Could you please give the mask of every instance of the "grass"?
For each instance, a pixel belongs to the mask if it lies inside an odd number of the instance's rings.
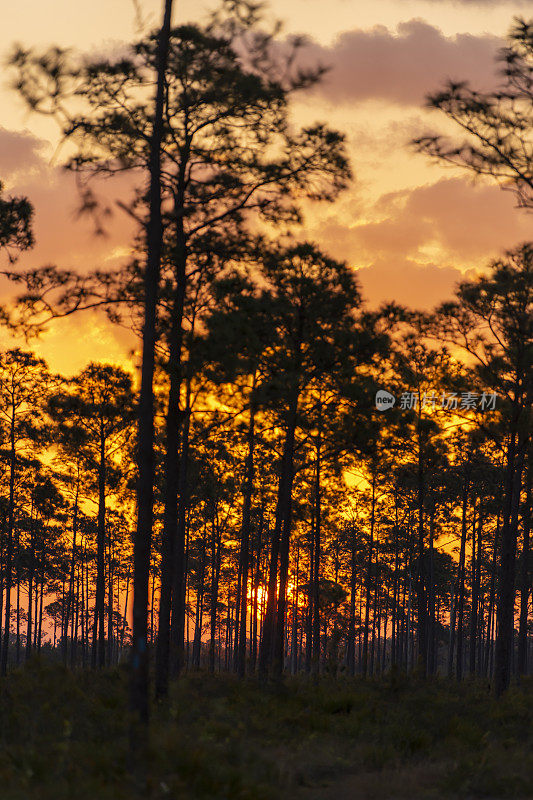
[[[153,709],[149,797],[173,800],[263,800],[293,798],[316,800],[351,798],[466,798],[533,798],[533,730],[531,713],[533,682],[511,689],[499,703],[493,699],[484,683],[419,682],[402,677],[373,682],[325,679],[317,685],[303,679],[288,679],[281,685],[260,686],[255,680],[238,681],[231,676],[187,675],[173,687],[168,703]],[[127,749],[126,674],[120,669],[100,673],[74,673],[45,663],[33,662],[0,682],[0,796],[5,800],[132,800],[138,796],[125,769]]]

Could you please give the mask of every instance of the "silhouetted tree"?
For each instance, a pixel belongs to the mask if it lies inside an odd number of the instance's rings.
[[[427,107],[441,111],[461,128],[466,138],[457,144],[442,136],[431,134],[415,139],[414,144],[420,151],[435,158],[467,169],[477,174],[493,177],[505,188],[514,192],[521,207],[533,209],[533,21],[517,18],[508,36],[508,44],[498,54],[502,82],[494,91],[481,91],[471,88],[467,82],[448,82],[444,89],[428,96]]]

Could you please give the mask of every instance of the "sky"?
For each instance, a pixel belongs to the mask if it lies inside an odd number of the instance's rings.
[[[467,79],[479,89],[496,86],[494,58],[515,15],[532,13],[528,0],[270,0],[269,15],[284,20],[284,32],[305,34],[308,39],[305,57],[331,67],[325,82],[296,103],[292,112],[295,125],[323,121],[345,133],[355,181],[333,205],[306,206],[304,235],[357,270],[364,297],[371,306],[390,300],[428,309],[452,296],[455,282],[482,269],[504,250],[532,237],[532,217],[516,209],[512,194],[450,168],[432,164],[409,147],[410,139],[429,130],[450,131],[446,121],[424,109],[424,95],[439,88],[446,79]],[[27,195],[35,206],[36,247],[19,260],[21,269],[50,264],[82,270],[117,265],[127,256],[132,229],[130,221],[118,208],[113,215],[107,237],[95,237],[91,224],[77,215],[78,196],[72,176],[61,170],[61,152],[56,152],[57,132],[53,122],[28,113],[9,85],[9,71],[3,69],[0,85],[0,179],[8,193]],[[96,53],[114,49],[137,36],[140,24],[156,26],[161,12],[161,0],[138,0],[140,21],[133,0],[94,0],[89,4],[71,0],[19,0],[2,9],[0,57],[4,61],[15,42],[28,46],[59,45]],[[113,327],[98,315],[88,314],[53,325],[35,346],[55,370],[73,374],[92,360],[124,361],[136,343],[124,329]],[[175,22],[202,20],[211,3],[191,0],[176,0]],[[0,344],[13,347],[13,341],[0,331]],[[5,300],[11,288],[0,280],[0,290]],[[112,197],[119,197],[125,186],[116,185]]]

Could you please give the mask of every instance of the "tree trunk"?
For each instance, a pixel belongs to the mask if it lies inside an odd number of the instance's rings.
[[[181,453],[179,461],[179,487],[178,526],[176,544],[174,555],[172,623],[170,632],[171,640],[170,667],[173,676],[177,677],[183,668],[184,658],[185,610],[186,576],[186,516],[188,501],[188,466],[189,450],[191,385],[189,376],[187,379],[184,418],[182,428],[182,440]]]
[[[283,650],[284,625],[276,626],[276,606],[279,614],[285,612],[285,598],[281,599],[282,589],[286,590],[286,579],[282,587],[281,573],[288,561],[290,525],[291,498],[293,475],[293,457],[296,416],[297,396],[292,400],[289,412],[279,476],[275,520],[271,543],[266,611],[263,622],[259,663],[259,674],[264,678],[273,662],[273,659],[279,655],[279,640]],[[282,602],[278,602],[278,557],[280,562],[280,579],[279,597]],[[281,670],[283,659],[283,654],[281,654]],[[285,564],[281,564],[282,558]]]
[[[237,658],[237,673],[240,677],[244,677],[245,673],[246,658],[248,591],[249,550],[251,515],[251,510],[254,476],[255,415],[254,396],[251,399],[248,432],[247,436],[248,448],[245,473],[245,483],[243,495],[243,512],[241,530],[240,567],[241,576],[239,624]],[[252,396],[255,388],[255,374],[252,386]]]
[[[100,436],[100,457],[98,475],[99,501],[98,506],[97,537],[97,575],[94,617],[92,666],[102,669],[105,665],[105,535],[106,513],[106,470],[105,435],[102,421]]]
[[[80,477],[80,466],[78,462],[77,467],[77,473],[72,525],[72,544],[70,570],[69,586],[64,624],[62,635],[62,641],[63,661],[66,666],[67,660],[67,649],[68,627],[73,599],[75,566],[76,564],[76,544],[78,511],[79,493]]]
[[[211,564],[211,602],[210,625],[209,666],[209,671],[214,674],[215,668],[215,657],[216,627],[218,607],[220,569],[221,563],[221,536],[217,520],[216,506],[213,503],[212,524],[212,541]]]
[[[1,674],[6,675],[7,671],[8,653],[9,649],[10,629],[11,596],[12,576],[12,555],[14,520],[15,484],[16,461],[15,440],[15,407],[13,401],[12,410],[12,414],[10,424],[10,458],[8,514],[7,547],[5,567],[5,619],[4,638],[1,659]]]
[[[517,670],[519,675],[526,675],[528,668],[527,660],[528,642],[528,622],[529,600],[531,592],[530,559],[530,539],[531,517],[532,483],[533,466],[532,461],[533,453],[530,448],[528,464],[526,495],[522,512],[523,538],[521,560],[521,578],[520,611],[518,645]]]
[[[463,511],[460,554],[458,572],[458,602],[457,625],[457,644],[456,667],[456,676],[458,681],[462,681],[463,671],[464,613],[465,589],[465,573],[467,526],[467,520],[466,516],[467,510],[467,500],[465,497],[463,507]],[[476,510],[474,504],[473,509],[473,530],[475,530],[475,518]]]
[[[472,589],[470,626],[469,639],[470,639],[469,662],[469,674],[474,677],[476,670],[476,648],[479,623],[478,618],[479,606],[480,583],[481,545],[483,518],[481,504],[478,513],[477,540],[477,549],[476,546],[476,527],[473,523],[472,535],[471,573]]]
[[[37,650],[40,651],[42,644],[42,631],[43,611],[44,589],[44,567],[41,573],[40,598],[38,620],[38,627]],[[44,564],[44,558],[43,561]]]
[[[315,521],[314,532],[315,536],[314,555],[313,607],[312,648],[312,672],[316,680],[320,672],[320,592],[321,550],[321,438],[322,416],[321,404],[319,402],[319,413],[317,439],[316,438],[314,495],[315,505]]]
[[[375,513],[375,498],[376,480],[375,469],[373,469],[372,478],[371,520],[370,521],[370,533],[366,576],[365,597],[365,614],[363,640],[362,665],[362,674],[366,679],[368,671],[368,646],[371,597],[372,579],[372,570],[374,537]]]
[[[451,678],[453,674],[453,667],[455,648],[456,621],[457,609],[457,603],[459,595],[459,589],[461,582],[461,576],[462,564],[464,563],[466,535],[466,521],[468,498],[468,489],[469,479],[466,467],[463,478],[461,540],[457,578],[452,590],[450,620],[449,635],[450,633],[448,659],[448,677]]]
[[[428,657],[427,664],[428,674],[434,675],[436,671],[436,631],[435,608],[434,562],[434,542],[435,514],[436,510],[434,500],[430,508],[429,531],[429,558],[428,581],[428,625],[427,629],[428,635]]]
[[[421,677],[425,677],[427,673],[428,648],[426,579],[424,529],[424,497],[425,493],[423,455],[420,430],[418,436],[419,440],[418,453],[417,487],[418,501],[418,562],[416,587],[418,620],[417,632],[418,654],[418,670]]]
[[[503,519],[501,535],[498,581],[497,626],[495,652],[495,676],[494,689],[497,697],[501,696],[510,685],[514,636],[515,570],[519,503],[524,453],[523,431],[517,432],[519,410],[514,410],[507,453]]]
[[[250,669],[251,673],[255,671],[257,661],[259,621],[258,616],[260,611],[259,594],[259,589],[261,585],[262,567],[262,542],[264,518],[264,504],[262,500],[260,508],[260,515],[257,536],[256,556],[253,606],[253,623],[252,646]]]
[[[355,626],[356,604],[356,583],[357,579],[356,560],[356,527],[354,523],[350,528],[350,603],[348,632],[347,651],[347,665],[348,673],[352,678],[355,674]]]
[[[292,675],[296,675],[298,671],[298,617],[299,581],[300,547],[300,544],[298,540],[297,547],[295,577],[295,584],[293,596],[292,613],[291,652],[292,663],[291,668]]]
[[[205,531],[201,541],[201,552],[200,569],[198,577],[197,602],[195,629],[193,643],[192,664],[195,669],[199,669],[200,665],[201,646],[202,642],[203,614],[203,604],[205,588],[206,545],[206,536]]]
[[[108,612],[107,631],[108,637],[107,656],[106,663],[109,667],[112,664],[114,656],[114,635],[113,631],[114,625],[113,621],[114,613],[114,592],[113,559],[113,544],[110,537],[108,548],[108,604],[107,608]]]
[[[275,620],[273,618],[273,629],[275,623],[275,636],[273,644],[273,670],[278,679],[282,675],[284,664],[286,605],[292,511],[292,489],[294,477],[294,449],[298,395],[294,394],[289,413],[289,422],[284,447],[282,471],[286,477],[282,484],[284,489],[280,496],[279,508],[280,518],[280,536],[279,559],[280,564],[279,573],[279,592],[277,600],[277,614]]]
[[[165,0],[163,23],[159,33],[156,58],[157,86],[150,149],[149,221],[147,227],[147,259],[144,277],[144,314],[141,383],[138,414],[138,444],[137,525],[134,543],[134,591],[129,705],[132,716],[130,728],[130,766],[135,770],[136,754],[146,746],[149,714],[149,667],[147,633],[147,619],[154,490],[154,403],[153,380],[155,360],[157,302],[163,236],[161,206],[161,149],[165,95],[165,79],[169,48],[173,0]]]
[[[32,634],[33,586],[33,582],[35,570],[35,552],[34,529],[34,519],[33,515],[34,509],[34,498],[32,492],[30,512],[30,550],[29,561],[28,584],[28,605],[27,620],[26,643],[26,660],[28,660],[31,654]]]
[[[155,689],[158,700],[167,696],[171,655],[171,628],[172,596],[174,585],[179,593],[182,579],[176,580],[175,571],[184,565],[178,551],[184,548],[179,533],[178,495],[180,491],[180,460],[178,456],[180,431],[182,419],[180,412],[180,400],[182,376],[182,363],[183,315],[186,290],[186,265],[187,255],[183,224],[184,180],[183,170],[186,162],[181,158],[180,171],[174,205],[176,220],[176,288],[172,312],[169,336],[169,350],[168,369],[170,382],[166,420],[164,508],[161,565],[161,586],[156,657]],[[181,606],[178,598],[174,596],[174,605],[179,613],[173,615],[173,625],[177,625]]]

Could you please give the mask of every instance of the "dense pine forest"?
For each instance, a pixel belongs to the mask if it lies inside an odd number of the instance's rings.
[[[304,41],[269,31],[260,4],[228,1],[202,23],[171,27],[172,1],[167,0],[162,27],[110,58],[57,49],[13,49],[9,67],[19,102],[58,125],[65,165],[79,188],[81,212],[103,235],[114,220],[100,192],[105,180],[130,182],[120,208],[137,226],[128,259],[117,269],[24,266],[34,242],[32,199],[1,193],[0,242],[13,297],[2,306],[2,324],[17,340],[0,354],[0,649],[2,738],[8,748],[18,726],[16,697],[43,709],[43,729],[63,730],[55,747],[30,732],[31,747],[61,764],[48,785],[34,759],[22,780],[23,749],[0,763],[15,797],[71,797],[79,780],[83,797],[251,797],[283,796],[283,787],[319,781],[333,769],[326,753],[363,739],[356,760],[366,770],[390,770],[441,743],[443,764],[464,747],[472,761],[447,773],[444,796],[530,797],[531,676],[533,672],[531,513],[532,479],[533,242],[523,242],[457,284],[455,298],[427,311],[390,302],[376,307],[367,303],[355,268],[306,238],[305,217],[311,207],[331,206],[353,180],[344,134],[319,121],[299,128],[291,113],[292,97],[311,92],[326,74],[321,64],[309,64]],[[488,93],[458,82],[432,88],[428,103],[449,125],[450,139],[422,132],[409,146],[423,159],[446,163],[514,192],[519,216],[533,209],[533,22],[516,18],[495,64],[501,87]],[[132,335],[133,353],[123,364],[93,361],[75,375],[56,374],[38,354],[40,336],[61,319],[74,317],[85,340],[95,313]],[[342,796],[421,796],[442,777],[442,764],[425,776],[408,774],[403,794],[380,794],[377,785],[349,784]],[[317,774],[280,752],[297,746],[298,731],[324,736]],[[503,762],[502,778],[473,778],[475,754],[490,746]],[[73,737],[95,748],[95,774],[76,770]],[[98,737],[121,742],[114,775]],[[497,750],[498,714],[515,739]],[[176,728],[170,779],[162,755]],[[136,774],[136,789],[117,788],[128,770]],[[236,774],[211,769],[237,760],[243,768]],[[262,704],[272,723],[250,718]],[[80,735],[66,708],[83,717]],[[240,751],[232,738],[242,724]],[[191,751],[187,731],[202,748]],[[421,731],[408,732],[418,716]]]

